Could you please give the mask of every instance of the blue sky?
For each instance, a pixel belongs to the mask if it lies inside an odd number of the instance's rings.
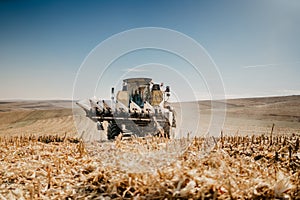
[[[178,31],[192,38],[204,47],[218,67],[223,80],[227,97],[241,97],[300,94],[300,1],[295,0],[285,1],[281,0],[225,1],[157,1],[130,0],[126,1],[31,1],[12,1],[0,1],[0,99],[71,99],[76,73],[86,57],[98,44],[115,34],[134,28],[149,27],[162,27]],[[148,54],[146,50],[143,55],[135,54],[140,60]],[[206,98],[207,92],[195,97],[201,100],[201,95]],[[144,63],[156,61],[147,58]],[[97,96],[106,95],[98,91]],[[181,70],[186,69],[183,63]],[[176,59],[169,63],[174,64]],[[171,87],[176,91],[176,87]],[[156,80],[160,82],[165,80]]]

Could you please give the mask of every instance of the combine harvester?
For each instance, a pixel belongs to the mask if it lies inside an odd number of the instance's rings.
[[[163,90],[160,84],[153,84],[151,78],[132,78],[123,80],[123,86],[122,90],[117,92],[116,99],[115,96],[114,88],[112,88],[111,95],[111,100],[101,100],[95,97],[90,99],[77,102],[77,105],[81,107],[87,114],[85,115],[97,123],[98,130],[107,130],[107,138],[110,140],[114,139],[118,136],[127,137],[135,136],[138,137],[155,136],[170,137],[172,131],[172,127],[176,127],[175,113],[169,102],[167,102],[170,96],[170,87],[168,86]]]

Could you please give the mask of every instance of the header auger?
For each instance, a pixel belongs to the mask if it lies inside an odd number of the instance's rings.
[[[121,91],[118,91],[116,95],[115,94],[114,88],[112,88],[111,95],[111,100],[101,100],[95,97],[88,100],[87,104],[82,101],[76,103],[86,112],[86,116],[96,122],[99,130],[107,130],[107,138],[110,140],[122,134],[123,137],[130,136],[142,137],[151,136],[155,136],[170,137],[172,127],[176,127],[175,113],[171,105],[167,102],[170,96],[170,88],[168,85],[164,90],[162,84],[154,84],[150,78],[132,78],[123,80],[123,86]]]

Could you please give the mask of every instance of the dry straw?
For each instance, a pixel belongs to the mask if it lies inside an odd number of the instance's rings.
[[[222,133],[220,138],[212,138],[216,144],[210,152],[205,151],[207,138],[200,138],[173,140],[162,138],[134,138],[125,141],[118,138],[115,142],[93,143],[86,144],[75,138],[52,136],[37,137],[33,136],[6,138],[0,138],[0,199],[92,199],[115,198],[122,199],[126,198],[147,199],[175,199],[179,198],[206,199],[263,199],[267,198],[292,199],[300,199],[299,187],[300,183],[300,169],[299,134],[288,135],[226,136]]]

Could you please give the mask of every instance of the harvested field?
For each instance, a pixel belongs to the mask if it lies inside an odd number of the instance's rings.
[[[71,134],[74,136],[76,135],[76,130],[74,126],[72,113],[71,106],[72,106],[71,101],[51,101],[22,101],[0,102],[0,110],[4,110],[0,114],[0,136],[8,136],[33,135],[55,135],[57,134],[62,136],[66,133]]]
[[[209,139],[209,144],[213,144],[214,148],[208,147],[204,137],[175,139],[153,138],[146,139],[136,138],[126,141],[122,140],[84,143],[78,137],[73,121],[71,102],[65,101],[44,101],[0,102],[0,199],[92,199],[113,198],[122,199],[126,198],[149,199],[265,199],[300,199],[299,189],[300,181],[300,152],[299,148],[300,126],[299,120],[300,96],[231,100],[227,101],[227,114],[223,132],[224,136],[220,138]],[[207,102],[199,102],[200,108],[200,113],[203,117],[199,127],[207,126],[207,122],[210,118],[210,108]],[[272,123],[276,123],[271,138]]]
[[[299,187],[300,183],[300,162],[299,135],[269,137],[263,134],[262,136],[249,136],[224,137],[220,138],[214,148],[208,151],[204,138],[173,140],[159,138],[141,139],[137,138],[127,141],[119,140],[112,142],[85,144],[76,139],[55,136],[43,137],[32,136],[8,138],[0,137],[0,171],[1,175],[0,186],[0,199],[99,199],[103,197],[119,199],[137,197],[141,199],[161,199],[165,198],[198,199],[271,199],[275,198],[284,199],[300,199]]]

